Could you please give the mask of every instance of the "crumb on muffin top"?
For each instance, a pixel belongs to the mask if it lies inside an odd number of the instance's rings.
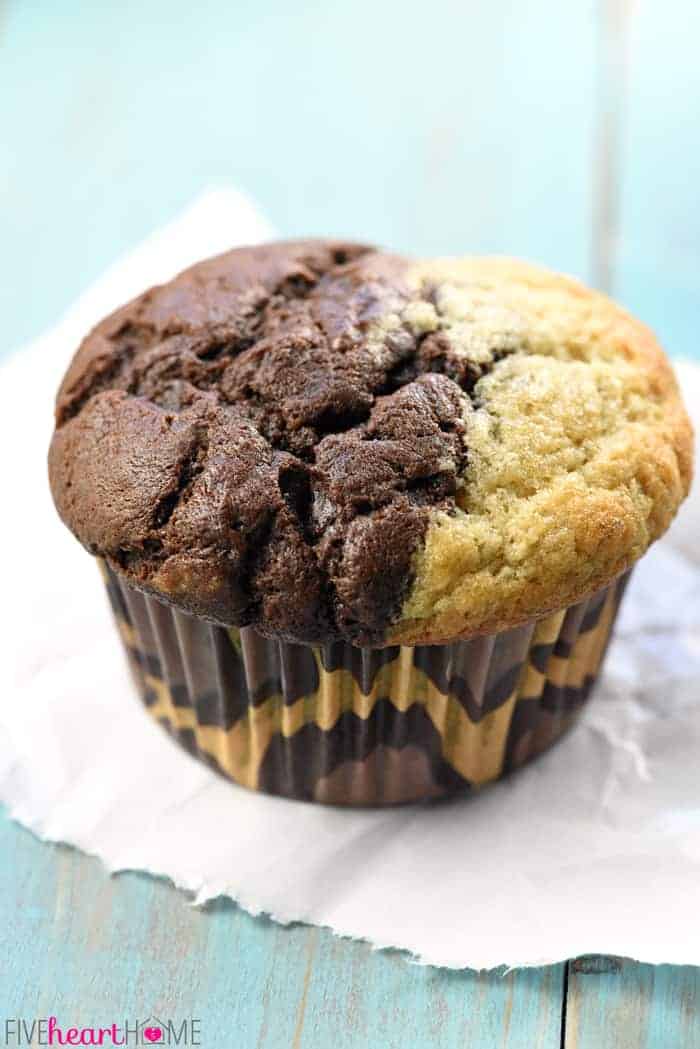
[[[435,643],[504,629],[581,599],[629,567],[668,526],[689,487],[692,435],[670,366],[650,331],[605,297],[566,277],[508,258],[412,260],[361,245],[329,241],[298,241],[238,249],[199,264],[113,313],[84,339],[59,389],[49,463],[53,495],[62,519],[91,552],[106,559],[128,582],[185,610],[227,625],[253,625],[269,635],[310,644],[342,639],[365,645]]]

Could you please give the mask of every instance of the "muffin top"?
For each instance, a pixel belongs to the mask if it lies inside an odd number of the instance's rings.
[[[129,583],[187,611],[227,625],[252,625],[271,636],[309,644],[344,639],[361,645],[436,643],[504,629],[581,599],[629,567],[667,527],[690,486],[692,433],[670,366],[650,331],[605,297],[566,277],[508,258],[412,260],[358,244],[300,240],[238,249],[196,265],[167,284],[151,289],[104,320],[82,342],[59,389],[49,462],[51,487],[60,516],[90,552],[104,558]]]

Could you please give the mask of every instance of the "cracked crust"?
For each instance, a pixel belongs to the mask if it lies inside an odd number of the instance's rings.
[[[508,259],[439,260],[419,263],[354,244],[308,241],[240,249],[197,265],[163,287],[152,289],[102,322],[82,343],[59,390],[49,469],[54,500],[64,521],[91,552],[105,558],[127,581],[195,614],[229,625],[253,625],[271,635],[308,644],[342,638],[361,644],[439,642],[502,629],[580,599],[630,566],[666,528],[687,491],[691,472],[691,432],[670,367],[650,332],[605,298],[566,278]]]

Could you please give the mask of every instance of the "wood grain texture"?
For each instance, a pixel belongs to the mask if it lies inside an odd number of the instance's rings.
[[[692,967],[656,966],[642,965],[623,959],[597,957],[580,959],[569,964],[567,1009],[563,1049],[695,1049],[700,1045],[700,969]]]
[[[201,1019],[202,1045],[214,1049],[234,1044],[237,1049],[328,1049],[431,1047],[482,1049],[559,1049],[564,966],[502,974],[446,971],[416,965],[400,952],[374,952],[367,944],[335,938],[328,931],[300,925],[281,927],[265,919],[251,917],[229,902],[220,901],[198,911],[167,883],[135,873],[109,878],[99,862],[65,847],[45,845],[1,815],[0,826],[0,1018],[56,1015],[67,1023],[90,1025],[154,1016],[179,1022],[191,1017]]]

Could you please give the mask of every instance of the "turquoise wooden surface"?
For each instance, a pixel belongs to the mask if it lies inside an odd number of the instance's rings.
[[[0,0],[0,355],[43,329],[113,258],[177,212],[195,193],[213,182],[232,180],[255,195],[283,234],[342,232],[416,252],[503,251],[530,256],[611,289],[654,326],[672,351],[697,356],[700,220],[696,199],[700,173],[700,75],[696,56],[700,8],[690,0],[660,5],[650,0],[533,0],[527,3],[436,0],[429,6],[368,0],[286,3],[282,0],[99,4],[69,0]],[[109,879],[97,862],[68,849],[43,845],[0,814],[0,1018],[56,1014],[73,1023],[89,1024],[152,1014],[201,1020],[201,1044],[215,1047],[438,1046],[592,1049],[633,1046],[655,1049],[699,1047],[698,970],[598,959],[509,974],[454,973],[415,966],[400,953],[380,953],[305,926],[282,928],[222,903],[197,912],[169,885],[132,873]]]
[[[268,1049],[382,1046],[389,1049],[419,1046],[520,1047],[526,1031],[528,1049],[559,1049],[564,965],[500,975],[445,971],[414,965],[400,952],[374,952],[365,944],[335,938],[328,931],[297,925],[285,929],[267,920],[251,918],[231,903],[220,901],[199,912],[187,904],[183,896],[163,882],[135,873],[108,879],[98,862],[65,847],[44,845],[6,820],[0,821],[0,927],[4,944],[0,957],[0,1045],[4,1018],[56,1015],[75,1026],[105,1024],[124,1018],[201,1019],[201,1044],[212,1049]]]

